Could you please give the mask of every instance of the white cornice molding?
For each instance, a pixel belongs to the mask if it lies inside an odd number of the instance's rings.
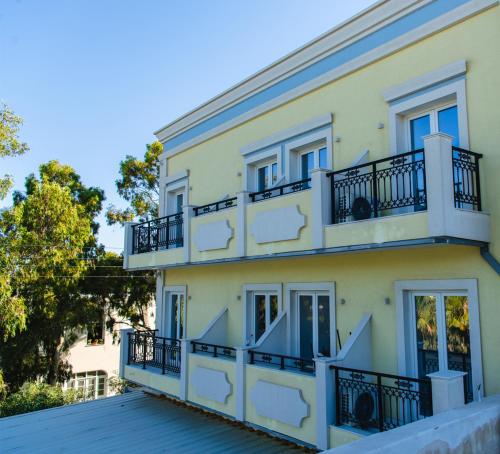
[[[189,171],[185,169],[180,171],[175,174],[169,176],[163,177],[161,183],[163,184],[160,186],[169,185],[176,182],[180,180],[186,179],[189,175]]]
[[[259,150],[269,147],[293,137],[324,126],[330,126],[333,121],[333,113],[328,113],[328,114],[317,117],[307,122],[299,124],[295,126],[278,132],[270,136],[251,144],[245,146],[240,149],[240,153],[244,156]]]
[[[494,6],[498,4],[500,0],[471,0],[470,2],[456,8],[429,22],[334,69],[310,81],[234,118],[167,151],[160,158],[171,157],[187,149],[205,141],[240,124],[333,81],[412,44]],[[251,80],[264,75],[275,66],[271,65],[267,68],[208,102],[161,129],[155,132],[158,139],[163,142],[176,136],[233,105],[254,94],[254,92],[244,93],[244,86]],[[410,9],[417,9],[433,0],[407,1],[396,2],[401,11],[376,22],[380,27],[408,13]],[[395,8],[394,3],[387,0],[378,3],[371,8],[361,13],[346,24],[338,27],[350,27],[359,26],[360,16],[371,13],[375,9],[388,2]],[[276,63],[276,67],[290,58],[295,57],[326,37],[324,35],[313,42],[307,45]],[[227,103],[230,94],[236,99],[231,103]],[[376,31],[372,28],[364,31],[367,34]],[[354,35],[356,40],[360,38],[358,29],[358,33]],[[337,27],[326,34],[335,33]],[[376,11],[377,17],[381,15],[380,11]],[[310,65],[312,61],[308,60],[306,66]],[[235,97],[236,92],[240,94],[239,98]],[[267,87],[260,85],[259,90]],[[273,79],[271,83],[276,83],[277,79]],[[341,49],[335,48],[332,53]],[[286,77],[291,75],[287,72]],[[405,5],[403,10],[401,4]]]
[[[467,68],[465,60],[461,60],[442,67],[418,77],[397,85],[386,90],[382,94],[386,102],[391,102],[397,99],[414,93],[418,91],[453,78],[466,73]]]

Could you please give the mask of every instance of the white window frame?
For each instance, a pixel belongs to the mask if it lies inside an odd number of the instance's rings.
[[[171,323],[171,295],[174,294],[182,295],[184,299],[183,320],[184,320],[182,340],[187,337],[187,286],[164,286],[163,291],[163,297],[158,325],[159,331],[161,337],[173,337],[170,331]],[[158,315],[157,320],[158,322]]]
[[[108,373],[104,370],[94,370],[90,371],[86,371],[74,373],[72,377],[66,384],[66,389],[70,388],[76,390],[83,390],[83,400],[95,400],[103,398],[108,396],[108,382],[109,378]],[[89,383],[91,379],[95,379],[95,383],[94,396],[90,397],[86,394],[88,394]],[[99,386],[99,377],[104,377],[103,395],[99,396],[98,394]],[[81,388],[78,387],[78,381],[83,379],[84,386]],[[85,377],[78,377],[79,374],[85,374]],[[103,372],[100,375],[99,372]]]
[[[276,294],[278,301],[278,312],[275,320],[278,319],[283,310],[282,295],[282,284],[245,284],[243,287],[243,297],[244,301],[243,308],[243,341],[244,345],[254,345],[260,339],[255,339],[255,324],[256,320],[255,307],[255,295],[266,294],[266,329],[262,335],[263,338],[271,327],[272,323],[270,320],[270,300],[269,295]]]
[[[444,101],[446,102],[438,102],[433,104],[429,107],[421,109],[417,111],[413,112],[405,117],[406,139],[406,143],[405,147],[411,152],[411,127],[410,125],[412,120],[417,119],[424,116],[429,115],[430,129],[430,134],[434,134],[439,132],[438,116],[438,112],[445,110],[452,107],[457,107],[457,114],[458,112],[458,106],[456,102]],[[459,126],[459,136],[460,134],[460,124]],[[457,139],[460,141],[460,138]]]
[[[287,316],[287,351],[288,355],[299,356],[300,351],[299,334],[298,295],[314,292],[318,294],[326,294],[329,296],[330,316],[330,357],[334,357],[337,353],[336,338],[336,310],[335,287],[335,282],[310,282],[308,283],[290,283],[285,285],[285,304]],[[312,341],[317,345],[317,338]],[[313,303],[313,311],[315,311]]]
[[[280,179],[280,174],[281,174],[277,160],[278,159],[273,159],[256,165],[255,174],[255,186],[256,190],[260,190],[259,185],[259,170],[263,168],[267,168],[268,170],[269,179],[270,185],[263,189],[269,189],[273,187]],[[276,164],[277,170],[277,177],[276,182],[272,182],[272,166]]]
[[[243,186],[246,191],[254,192],[258,190],[258,169],[267,165],[270,165],[275,162],[277,163],[277,182],[279,182],[282,178],[281,146],[277,146],[253,153],[245,157],[244,161],[245,169],[243,177]]]
[[[451,279],[447,280],[413,280],[395,281],[397,334],[398,370],[400,375],[407,376],[414,374],[415,362],[414,356],[415,338],[414,318],[411,295],[417,293],[432,292],[443,292],[447,294],[465,294],[468,298],[470,345],[471,354],[472,384],[474,400],[479,399],[479,393],[484,396],[484,390],[481,345],[481,337],[479,313],[478,287],[476,279]]]
[[[469,149],[469,137],[467,115],[466,86],[465,78],[460,79],[433,89],[428,89],[425,93],[418,95],[418,93],[405,100],[392,103],[389,108],[389,122],[390,150],[392,155],[405,152],[410,151],[408,118],[418,116],[418,112],[423,113],[445,105],[456,105],[458,118],[459,138],[458,138],[460,146]]]
[[[319,149],[326,148],[327,158],[327,169],[333,169],[332,127],[329,126],[320,130],[306,135],[298,139],[296,139],[285,144],[285,175],[290,182],[297,181],[302,179],[301,164],[301,156],[306,153],[316,150],[314,161],[314,168],[319,168]]]

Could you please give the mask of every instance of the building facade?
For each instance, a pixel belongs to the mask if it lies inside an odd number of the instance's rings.
[[[125,378],[208,409],[322,449],[415,421],[457,404],[439,401],[437,391],[445,387],[466,403],[500,391],[500,364],[497,360],[500,239],[500,209],[496,171],[500,171],[499,54],[494,43],[500,42],[500,7],[495,0],[383,0],[156,132],[165,149],[160,162],[160,218],[126,227],[124,269],[158,269],[156,333],[123,333],[121,373]]]

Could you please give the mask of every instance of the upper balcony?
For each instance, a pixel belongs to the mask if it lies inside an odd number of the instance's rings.
[[[453,240],[487,243],[490,237],[489,216],[481,211],[480,154],[452,146],[450,136],[438,133],[426,137],[424,148],[332,172],[322,169],[313,170],[310,178],[279,185],[257,192],[242,191],[233,197],[200,206],[185,205],[182,212],[139,224],[129,225],[126,231],[126,250],[124,266],[129,269],[152,268],[193,263],[210,263],[248,258],[342,252],[384,247],[412,246]]]

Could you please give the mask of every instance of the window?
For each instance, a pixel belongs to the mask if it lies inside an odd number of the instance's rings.
[[[301,179],[305,179],[310,178],[312,170],[318,168],[328,168],[327,157],[327,148],[323,146],[323,147],[313,149],[309,149],[309,150],[300,154],[300,175]]]
[[[259,293],[255,292],[253,296],[254,302],[254,329],[253,331],[255,342],[259,340],[261,336],[265,333],[271,324],[276,318],[278,314],[278,294],[273,292]]]
[[[87,329],[87,345],[103,345],[105,340],[104,314],[102,311],[98,321],[90,324]]]
[[[259,167],[258,166],[257,173],[257,190],[262,191],[270,188],[275,185],[278,179],[278,166],[277,162],[272,162]]]
[[[424,147],[423,137],[437,132],[442,132],[448,134],[453,137],[453,146],[459,146],[458,108],[456,104],[441,107],[419,113],[419,114],[408,117],[408,131],[409,137],[408,142],[411,150],[419,149]]]
[[[184,293],[169,293],[170,297],[169,307],[170,323],[170,328],[169,337],[177,339],[182,339],[184,335]]]
[[[105,371],[99,370],[97,371],[90,371],[74,374],[73,378],[68,382],[68,387],[76,390],[81,391],[83,400],[92,400],[107,396],[107,375]]]

